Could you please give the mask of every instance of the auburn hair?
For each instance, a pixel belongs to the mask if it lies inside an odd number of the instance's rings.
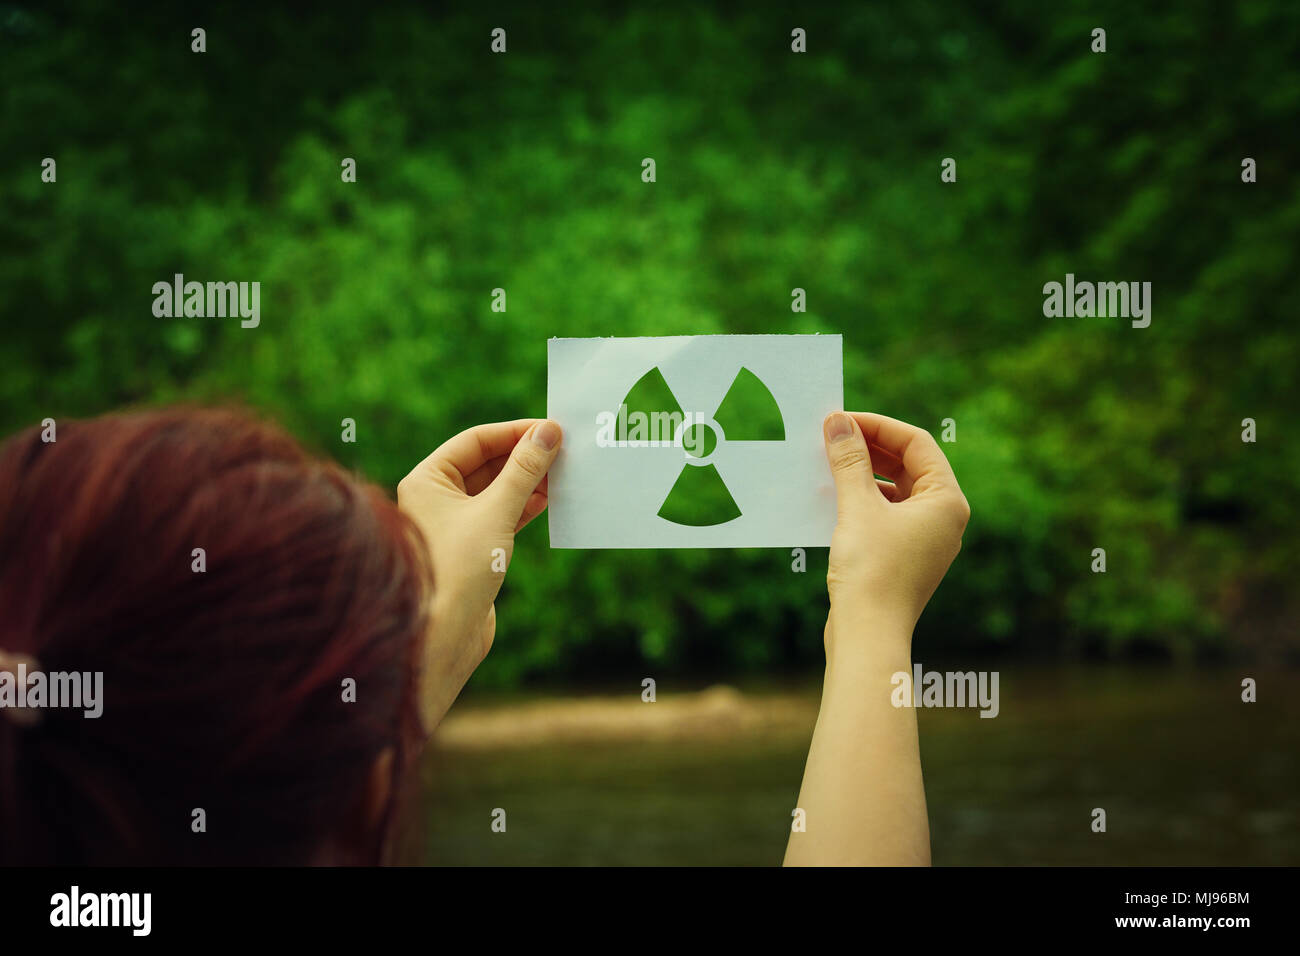
[[[45,710],[31,727],[0,714],[0,864],[291,864],[386,860],[397,804],[423,735],[417,705],[419,669],[432,576],[418,532],[382,491],[309,454],[281,429],[237,410],[179,408],[59,422],[52,441],[34,426],[0,446],[0,651],[32,657],[44,672],[102,672],[102,717],[88,720],[81,710]],[[382,754],[391,749],[393,778],[382,824],[362,837],[359,858],[322,857],[330,835],[350,826]]]

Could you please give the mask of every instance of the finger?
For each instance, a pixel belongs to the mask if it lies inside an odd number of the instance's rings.
[[[476,495],[489,485],[500,472],[508,459],[508,455],[501,455],[492,459],[470,474],[464,477],[465,491],[470,495]]]
[[[464,479],[493,458],[508,455],[527,431],[535,425],[538,419],[522,419],[514,421],[485,424],[465,430],[448,440],[423,461],[419,467],[431,469],[445,476],[463,489],[467,486]]]
[[[853,508],[860,508],[882,500],[883,495],[876,487],[869,451],[861,430],[854,418],[843,412],[834,412],[827,416],[823,424],[827,455],[835,485],[839,510],[842,514]]]
[[[891,502],[896,503],[906,499],[907,495],[903,493],[899,485],[893,482],[885,481],[878,478],[875,479],[877,487],[885,498]]]
[[[868,443],[869,452],[875,474],[882,476],[897,486],[901,493],[900,500],[911,494],[912,482],[901,461],[895,458],[879,446],[874,444]]]
[[[911,482],[911,493],[917,494],[937,490],[961,493],[955,475],[946,457],[933,437],[928,431],[898,420],[875,414],[855,412],[850,414],[863,432],[868,443],[877,445],[902,464],[905,473]]]
[[[506,464],[483,496],[490,497],[506,519],[505,527],[514,528],[523,515],[530,496],[539,489],[559,451],[562,438],[560,425],[548,420],[540,420],[515,445]]]
[[[548,496],[540,490],[530,495],[520,519],[515,528],[516,534],[544,511],[548,503]]]
[[[500,472],[508,460],[509,455],[503,455],[489,461],[464,479],[465,491],[472,496],[481,492],[484,488],[488,487]],[[545,495],[548,491],[548,475],[539,486],[537,490]]]

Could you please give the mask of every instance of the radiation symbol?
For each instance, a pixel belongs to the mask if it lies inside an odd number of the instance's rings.
[[[707,422],[686,423],[685,415],[657,366],[647,372],[631,387],[623,401],[629,416],[638,411],[648,417],[673,416],[672,421],[679,422],[673,445],[664,449],[664,454],[685,452],[685,460],[681,471],[657,512],[660,518],[680,525],[705,526],[723,524],[741,516],[741,511],[718,469],[710,460],[723,442],[785,441],[784,422],[778,405],[768,387],[748,368],[741,368],[712,416],[715,427]],[[621,441],[628,441],[627,417],[621,417],[616,436]]]

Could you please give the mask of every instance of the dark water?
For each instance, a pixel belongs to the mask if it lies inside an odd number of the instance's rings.
[[[984,720],[973,710],[923,710],[919,715],[934,864],[1237,865],[1300,865],[1300,679],[1244,669],[1214,672],[1122,669],[1033,670],[1000,668],[1001,713]],[[429,755],[422,835],[411,859],[440,864],[775,865],[782,857],[816,709],[816,687],[802,691],[807,712],[786,726],[673,740],[629,739],[446,750]],[[1259,702],[1241,703],[1240,680],[1249,675],[1259,681]],[[491,813],[497,806],[507,810],[507,832],[491,832]],[[1092,832],[1093,808],[1106,810],[1106,833]]]

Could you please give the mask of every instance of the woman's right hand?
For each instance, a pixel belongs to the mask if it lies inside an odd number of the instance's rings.
[[[824,421],[824,438],[837,493],[838,516],[830,550],[828,584],[832,614],[838,608],[864,612],[896,626],[908,635],[958,552],[971,510],[948,462],[935,439],[923,429],[877,414],[834,412]],[[891,482],[878,481],[876,474],[889,478]]]
[[[431,638],[426,643],[422,689],[423,713],[427,731],[436,727],[471,674],[492,647],[496,628],[495,602],[514,550],[515,534],[541,513],[548,503],[547,472],[559,453],[562,436],[559,425],[548,420],[522,419],[517,421],[480,425],[462,432],[441,445],[398,484],[398,504],[421,530],[434,570]]]
[[[805,829],[792,830],[785,860],[788,865],[925,865],[930,861],[929,832],[915,708],[898,706],[893,695],[897,675],[912,668],[911,635],[918,618],[959,549],[970,510],[946,459],[933,437],[921,429],[876,414],[833,412],[824,423],[826,450],[837,489],[838,517],[831,544],[828,575],[831,608],[825,632],[827,663],[821,703],[797,805],[804,813]]]

